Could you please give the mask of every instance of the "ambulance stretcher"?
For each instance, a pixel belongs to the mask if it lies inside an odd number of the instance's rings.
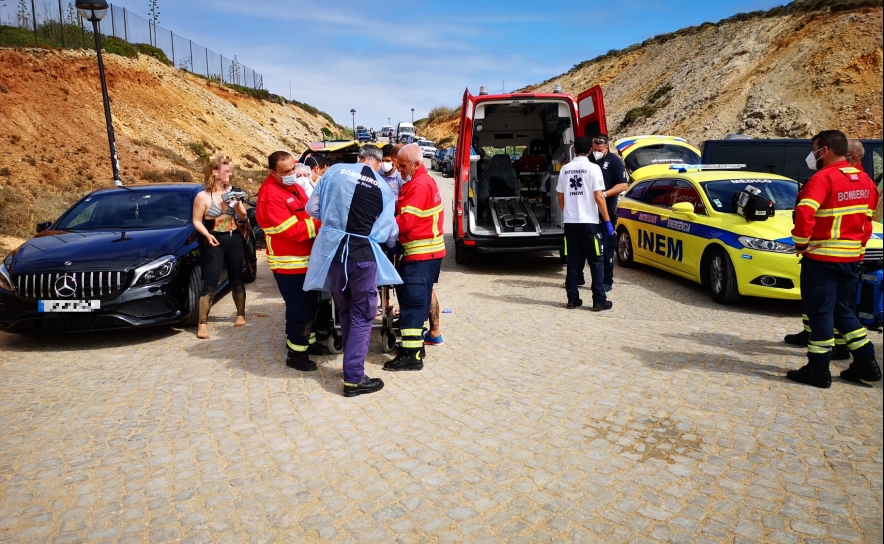
[[[514,236],[522,237],[529,236],[541,236],[541,227],[533,212],[531,205],[519,197],[511,197],[493,197],[489,199],[492,217],[497,235],[501,237]]]

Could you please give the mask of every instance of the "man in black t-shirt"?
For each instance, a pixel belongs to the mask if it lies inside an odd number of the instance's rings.
[[[601,168],[604,180],[605,190],[603,194],[607,204],[608,213],[615,228],[617,224],[617,204],[621,195],[628,187],[628,180],[624,165],[620,158],[609,152],[608,136],[604,134],[598,134],[592,140],[592,151],[588,159]],[[616,232],[612,235],[607,235],[604,244],[604,288],[606,292],[611,290],[613,285],[613,273],[614,255],[617,245],[617,237]]]

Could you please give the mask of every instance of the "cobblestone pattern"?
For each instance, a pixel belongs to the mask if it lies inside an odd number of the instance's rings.
[[[366,371],[387,381],[383,392],[353,399],[342,398],[340,357],[320,357],[320,370],[305,374],[284,368],[283,306],[266,266],[248,292],[249,327],[233,329],[234,307],[227,296],[213,309],[211,341],[198,341],[191,330],[162,329],[64,337],[0,337],[0,542],[231,542],[697,542],[882,542],[882,388],[835,381],[831,390],[820,390],[786,382],[784,372],[802,365],[802,350],[781,343],[783,334],[800,330],[797,304],[754,300],[727,307],[714,304],[698,285],[646,268],[617,270],[612,312],[565,311],[564,274],[556,256],[508,256],[486,259],[470,268],[455,266],[451,250],[437,291],[443,308],[444,347],[430,347],[423,372],[385,373],[377,337]],[[439,181],[450,202],[452,181]],[[880,361],[882,338],[874,335]]]

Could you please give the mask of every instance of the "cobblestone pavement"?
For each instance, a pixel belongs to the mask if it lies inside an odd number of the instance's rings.
[[[422,372],[385,373],[377,337],[366,370],[387,382],[381,393],[351,399],[341,397],[341,357],[322,357],[319,371],[304,374],[284,368],[283,306],[266,266],[248,290],[249,327],[233,329],[234,308],[228,295],[213,310],[211,341],[198,341],[191,330],[164,329],[64,337],[0,337],[0,542],[718,542],[882,542],[882,388],[835,381],[828,391],[787,383],[783,373],[802,364],[802,350],[781,343],[782,335],[800,328],[798,304],[755,300],[727,307],[714,304],[698,285],[646,268],[617,270],[612,311],[564,310],[563,269],[554,255],[494,257],[467,268],[455,265],[451,251],[437,290],[443,309],[444,347],[428,347],[428,362]],[[450,202],[452,180],[439,181]],[[874,334],[880,360],[882,338]]]

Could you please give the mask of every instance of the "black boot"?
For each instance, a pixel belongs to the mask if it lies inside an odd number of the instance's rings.
[[[809,333],[806,331],[802,331],[799,333],[789,334],[784,337],[784,342],[791,345],[804,347],[807,346],[809,339]]]
[[[821,388],[831,388],[831,374],[827,366],[816,366],[806,365],[797,370],[791,370],[787,372],[787,378],[793,381]]]
[[[368,394],[379,391],[384,387],[384,383],[381,379],[371,378],[364,376],[362,380],[354,384],[344,383],[343,391],[344,397],[352,397],[364,394]]]
[[[331,355],[325,343],[321,343],[317,341],[316,343],[310,344],[306,352],[309,355],[314,355],[318,356]]]
[[[305,372],[317,370],[317,364],[311,360],[306,352],[299,352],[289,349],[287,355],[286,362],[286,366],[300,371]]]
[[[836,344],[832,351],[832,355],[831,360],[851,360],[851,354],[849,350],[845,344]]]
[[[420,349],[407,349],[400,347],[398,350],[397,355],[394,359],[385,363],[382,369],[389,371],[416,370],[421,370],[423,367],[423,360]]]
[[[850,364],[849,368],[841,372],[840,375],[845,380],[858,383],[863,381],[874,382],[880,381],[882,378],[881,370],[873,353],[871,356],[862,357],[858,357]]]

